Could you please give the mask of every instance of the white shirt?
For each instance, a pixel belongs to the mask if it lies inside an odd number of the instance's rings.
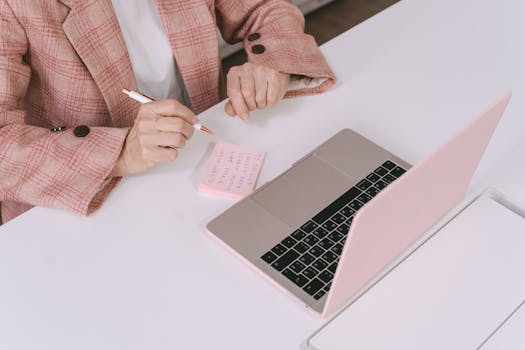
[[[160,16],[154,0],[112,0],[113,5],[130,58],[140,92],[157,99],[176,99],[191,108],[185,87],[174,57],[171,45],[164,30]]]

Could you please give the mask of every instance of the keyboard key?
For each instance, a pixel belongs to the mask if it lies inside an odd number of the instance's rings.
[[[390,173],[395,177],[398,178],[406,172],[405,170],[398,166],[399,167],[394,168]]]
[[[314,299],[319,300],[322,296],[326,294],[326,291],[322,290],[321,290],[314,295]]]
[[[397,179],[391,174],[388,174],[386,175],[381,179],[384,181],[389,184],[390,183]]]
[[[348,228],[345,233],[343,233],[339,232],[339,228],[342,226],[340,226],[337,231],[332,232],[328,237],[329,237],[331,241],[337,242],[348,232]]]
[[[372,197],[365,193],[362,194],[358,197],[359,201],[360,201],[365,204],[372,199]]]
[[[331,282],[334,276],[330,271],[326,270],[325,270],[317,277],[320,279],[324,282],[326,283]]]
[[[346,223],[345,223],[341,225],[335,230],[342,235],[344,235],[348,234],[349,230],[349,225]],[[332,236],[331,238],[329,234],[330,239],[332,239]],[[335,239],[334,242],[337,242]]]
[[[337,267],[338,263],[337,265],[337,262],[335,262],[331,264],[328,268],[328,270],[334,274],[335,274]]]
[[[276,246],[271,249],[272,252],[279,256],[283,254],[287,249],[282,245],[281,244],[277,244]]]
[[[391,170],[396,167],[396,163],[395,165],[392,161],[389,160],[382,164],[383,167],[389,170]]]
[[[324,238],[319,242],[319,246],[320,246],[326,250],[332,247],[335,243],[329,239],[328,238]]]
[[[340,255],[336,255],[334,252],[330,251],[326,251],[321,257],[329,263],[330,263],[336,260],[339,256]]]
[[[331,283],[328,284],[323,287],[323,291],[328,292],[331,286]]]
[[[355,200],[350,203],[350,207],[355,211],[359,210],[363,205],[362,203],[357,200]]]
[[[376,175],[378,174],[372,173],[370,174],[365,178],[367,179],[371,182],[374,183],[380,179],[380,176]]]
[[[375,171],[374,169],[374,173],[378,174],[379,176],[383,176],[388,173],[388,170],[380,166],[381,167],[378,167]]]
[[[312,296],[316,294],[324,285],[324,283],[320,280],[316,278],[315,278],[302,289],[307,293]]]
[[[350,206],[344,206],[346,207],[342,208],[340,212],[343,216],[348,217],[349,217],[354,214],[354,210],[349,207]]]
[[[318,257],[322,255],[325,251],[326,250],[322,248],[318,245],[316,246],[315,246],[309,250],[309,253],[316,257]]]
[[[270,264],[272,262],[276,259],[277,259],[277,255],[274,254],[270,251],[266,253],[260,258],[262,259],[266,262]]]
[[[306,266],[302,263],[299,261],[297,260],[289,266],[290,269],[296,273],[300,273]]]
[[[301,273],[309,279],[312,279],[320,273],[315,269],[312,267],[308,267]]]
[[[352,187],[346,192],[328,206],[323,210],[313,217],[313,221],[319,224],[321,224],[337,212],[344,206],[350,202],[354,199],[360,194],[360,190],[356,187]]]
[[[373,197],[379,193],[380,191],[375,187],[371,187],[366,190],[366,194],[367,194],[371,197]]]
[[[363,191],[365,190],[372,185],[372,183],[366,179],[364,179],[360,181],[356,186],[357,187]]]
[[[343,246],[343,245],[339,243],[334,246],[333,246],[331,250],[336,254],[340,256],[342,254]]]
[[[317,226],[318,225],[314,222],[310,220],[311,221],[309,221],[301,226],[301,229],[307,233],[309,233],[313,231]]]
[[[298,241],[302,240],[306,235],[307,234],[303,231],[299,229],[295,231],[291,234],[292,237]]]
[[[380,167],[375,170],[374,169],[374,173],[375,173],[380,176],[384,176],[388,173],[388,169],[386,169],[380,166]]]
[[[317,227],[313,232],[313,233],[316,237],[321,238],[325,237],[329,232],[325,229],[322,227]]]
[[[334,230],[337,226],[337,224],[331,220],[327,220],[322,226],[327,230],[330,231]]]
[[[373,185],[380,190],[384,189],[387,185],[388,184],[381,180],[380,180]]]
[[[283,272],[283,276],[284,275],[295,284],[300,287],[303,287],[308,281],[309,280],[305,277],[299,274],[294,273],[294,272],[289,269],[285,269]]]
[[[320,271],[324,270],[327,266],[328,264],[324,261],[322,259],[318,259],[311,265],[315,268],[319,271]]]
[[[346,217],[340,213],[335,213],[330,219],[338,225],[345,221]]]
[[[332,283],[333,283],[333,280],[331,281],[324,286],[330,288]]]
[[[281,240],[281,244],[289,248],[293,247],[297,242],[296,240],[289,236],[282,241]]]
[[[355,216],[351,216],[353,217],[348,218],[346,222],[346,225],[350,226]]]
[[[303,242],[299,242],[292,248],[294,249],[300,253],[303,253],[307,251],[310,247],[306,244]]]
[[[307,253],[303,255],[299,258],[300,261],[306,265],[308,265],[312,263],[315,259],[315,257],[308,253]]]
[[[311,247],[312,246],[313,246],[320,240],[317,238],[313,235],[309,235],[302,241],[304,242]]]
[[[271,266],[275,268],[276,270],[281,271],[287,266],[299,257],[299,253],[298,253],[294,250],[289,250],[286,254],[282,255],[279,259],[272,263]]]

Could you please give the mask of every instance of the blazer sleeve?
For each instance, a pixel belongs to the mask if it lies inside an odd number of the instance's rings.
[[[318,93],[323,92],[335,83],[335,77],[318,47],[313,37],[304,33],[304,17],[302,13],[291,1],[285,0],[215,0],[217,23],[225,41],[231,44],[243,41],[249,62],[264,65],[284,73],[292,74],[292,83],[285,97]]]
[[[28,49],[28,44],[24,30],[11,10],[6,1],[0,0],[0,201],[10,201],[69,210],[86,215],[99,207],[111,189],[115,187],[119,179],[106,180],[122,149],[128,130],[102,127],[93,127],[86,137],[76,137],[73,133],[73,128],[68,128],[64,131],[54,132],[48,129],[25,124],[26,112],[22,107],[22,101],[26,93],[31,76],[31,68],[22,60]]]

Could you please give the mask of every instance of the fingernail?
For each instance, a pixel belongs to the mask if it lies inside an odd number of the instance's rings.
[[[243,120],[247,120],[249,117],[249,113],[245,112],[244,112],[240,114],[240,116]]]

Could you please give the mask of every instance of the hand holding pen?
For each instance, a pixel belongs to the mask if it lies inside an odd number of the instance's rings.
[[[131,91],[126,89],[122,89],[122,92],[134,100],[142,104],[154,102],[155,101],[154,99],[135,91]],[[194,127],[194,128],[204,133],[209,135],[213,135],[213,132],[209,129],[201,124],[195,122]]]
[[[174,161],[178,157],[179,151],[193,135],[195,127],[199,120],[191,110],[176,100],[160,100],[143,104],[140,108],[133,126],[127,136],[121,153],[109,177],[126,176],[146,171],[158,164]]]

